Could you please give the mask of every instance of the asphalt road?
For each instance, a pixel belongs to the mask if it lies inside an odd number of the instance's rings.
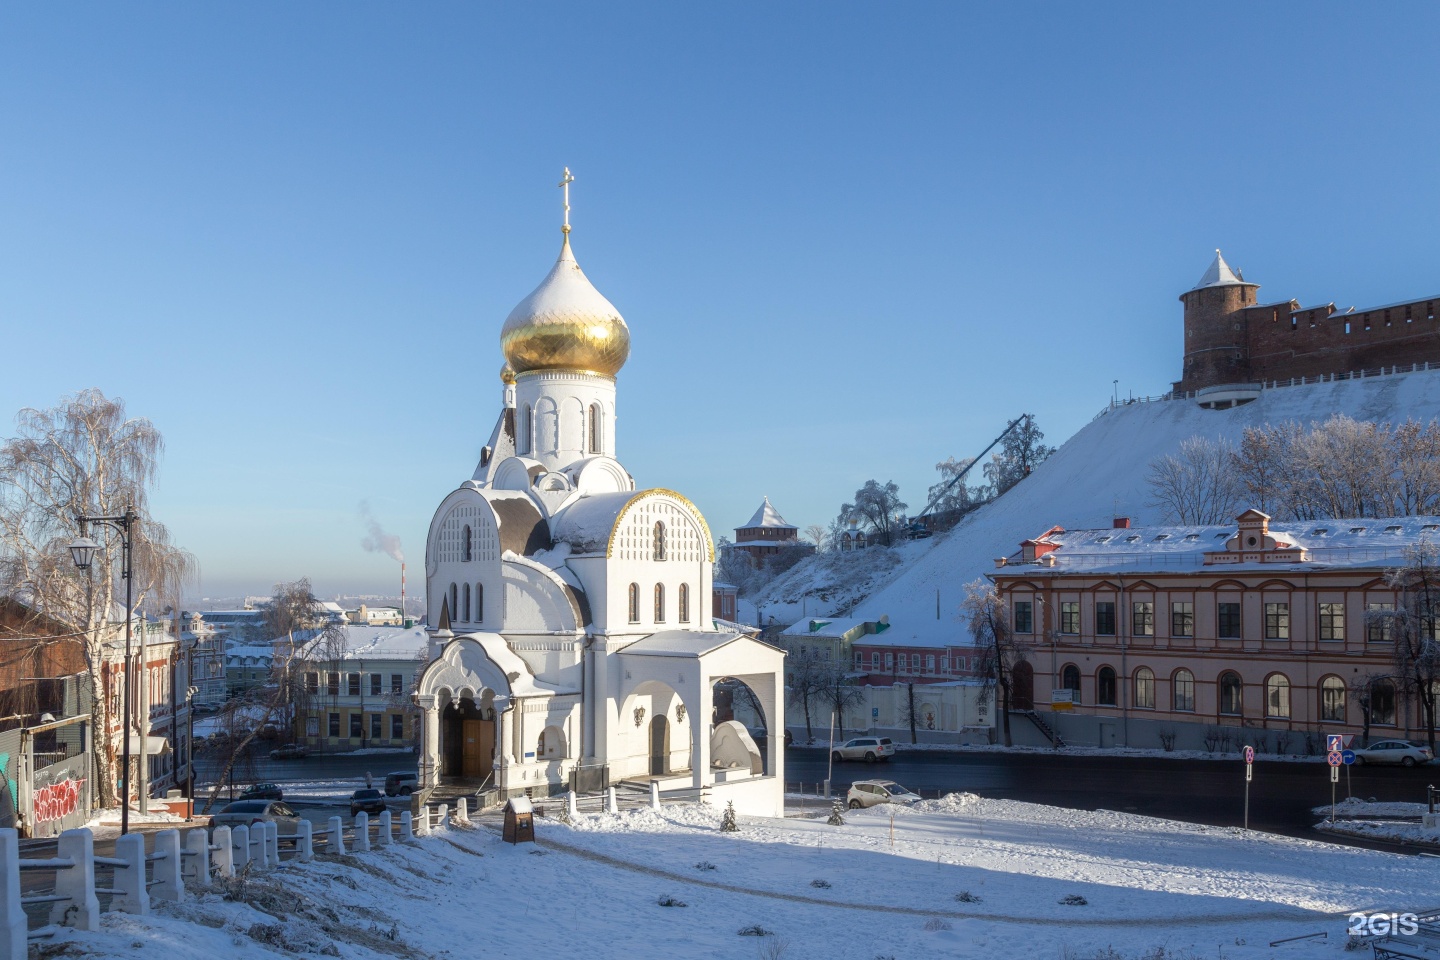
[[[353,780],[355,790],[364,786],[363,777],[369,772],[382,787],[385,776],[392,772],[417,772],[418,758],[411,752],[390,752],[370,754],[315,754],[299,760],[269,760],[267,748],[253,753],[247,759],[237,763],[231,773],[236,793],[252,782],[274,782],[279,784],[320,780]],[[220,766],[207,757],[197,761],[197,796],[206,797],[220,772]],[[229,798],[228,788],[221,793],[222,798]]]
[[[1242,826],[1244,815],[1244,764],[1237,759],[1200,760],[1024,753],[944,753],[907,751],[884,763],[845,762],[834,765],[834,786],[843,791],[855,780],[886,777],[927,794],[963,790],[986,796],[1091,810],[1101,808],[1217,826]],[[1349,843],[1312,829],[1317,819],[1310,810],[1331,803],[1329,769],[1323,763],[1264,760],[1256,760],[1250,795],[1250,828],[1287,835]],[[236,784],[267,781],[353,780],[357,789],[368,771],[379,780],[392,771],[416,771],[418,759],[411,753],[313,755],[303,760],[270,761],[266,750],[252,759],[250,767],[237,767]],[[1431,765],[1414,768],[1355,766],[1341,772],[1336,798],[1352,795],[1384,801],[1424,802],[1426,784],[1440,784],[1440,767]],[[826,779],[827,751],[793,747],[786,750],[786,780],[813,784]],[[201,762],[201,789],[216,772]],[[1397,845],[1358,841],[1358,845],[1393,850]]]
[[[892,760],[872,765],[857,761],[835,764],[832,788],[847,789],[851,781],[875,778],[891,779],[928,796],[934,791],[967,791],[986,797],[1025,801],[1090,810],[1100,808],[1210,825],[1241,827],[1244,815],[1244,764],[1239,760],[1194,760],[1030,754],[903,752]],[[1328,767],[1322,763],[1256,760],[1250,795],[1250,828],[1320,840],[1338,839],[1311,829],[1317,820],[1309,810],[1332,802]],[[1349,794],[1385,801],[1425,802],[1427,783],[1440,784],[1440,769],[1430,766],[1412,768],[1367,766],[1350,768]],[[818,782],[826,779],[827,753],[823,750],[790,748],[786,758],[786,781]],[[1346,771],[1341,771],[1336,798],[1347,797]],[[1362,843],[1366,846],[1394,849],[1396,845]]]

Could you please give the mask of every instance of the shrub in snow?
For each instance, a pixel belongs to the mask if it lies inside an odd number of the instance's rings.
[[[1215,753],[1221,744],[1221,732],[1219,727],[1211,726],[1206,729],[1203,740],[1206,751],[1211,754]]]
[[[1177,736],[1177,730],[1173,727],[1163,727],[1158,730],[1158,737],[1164,751],[1169,752],[1173,751]]]
[[[827,821],[828,825],[839,826],[844,825],[845,822],[843,814],[845,808],[843,799],[837,798],[833,801],[832,810]]]
[[[924,930],[932,932],[949,930],[953,929],[951,923],[941,918],[929,918],[924,925]]]
[[[772,936],[763,941],[759,946],[758,953],[760,960],[782,960],[787,955],[790,945],[787,939]]]
[[[735,812],[733,806],[733,801],[729,801],[721,821],[720,828],[721,832],[738,832],[739,828]]]
[[[664,907],[686,907],[689,905],[668,894],[660,896],[657,900],[658,905]]]
[[[827,889],[831,888],[831,884],[827,881],[822,879],[811,880],[811,886],[820,889]]]
[[[740,936],[763,937],[772,936],[774,932],[768,930],[757,924],[739,929],[736,933]]]
[[[954,898],[957,902],[966,903],[979,903],[983,899],[979,896],[974,894],[967,890],[956,894]]]
[[[1062,905],[1081,906],[1088,905],[1088,900],[1082,896],[1078,895],[1067,895],[1057,902]]]
[[[716,869],[716,866],[712,863],[708,861],[700,861],[694,865],[694,869],[702,871],[712,871]]]

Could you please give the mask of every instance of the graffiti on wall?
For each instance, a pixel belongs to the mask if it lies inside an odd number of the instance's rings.
[[[82,803],[84,779],[71,778],[58,783],[51,784],[36,790],[34,802],[34,819],[37,824],[61,819],[77,811]]]

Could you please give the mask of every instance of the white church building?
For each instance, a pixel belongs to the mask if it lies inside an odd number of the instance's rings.
[[[618,311],[585,277],[571,251],[567,172],[563,240],[559,258],[538,287],[512,310],[501,331],[503,403],[474,473],[440,503],[429,529],[425,559],[430,661],[419,674],[415,697],[422,719],[421,785],[541,797],[572,790],[590,793],[621,781],[691,791],[754,815],[783,816],[783,733],[755,740],[756,717],[768,731],[784,731],[783,651],[714,624],[710,616],[714,541],[700,510],[681,494],[664,488],[640,489],[618,458],[617,375],[629,356],[629,329]],[[749,726],[733,718],[732,706],[743,699]]]

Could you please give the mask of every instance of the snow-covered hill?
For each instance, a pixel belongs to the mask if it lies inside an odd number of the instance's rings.
[[[1433,370],[1269,389],[1250,404],[1227,410],[1204,410],[1190,399],[1128,404],[1105,412],[1077,433],[1026,479],[1003,497],[970,515],[948,535],[904,546],[888,573],[878,562],[865,576],[830,585],[830,596],[857,603],[848,615],[867,618],[889,615],[893,642],[959,640],[964,629],[957,612],[965,584],[992,569],[994,558],[1014,553],[1020,541],[1058,524],[1070,529],[1109,527],[1114,516],[1128,516],[1136,525],[1161,521],[1145,482],[1148,465],[1156,457],[1176,451],[1181,441],[1196,435],[1238,440],[1246,427],[1294,420],[1306,423],[1342,413],[1361,420],[1397,422],[1440,418],[1440,371]],[[817,558],[798,566],[758,598],[766,617],[800,619],[801,604],[794,603],[797,586],[820,575]],[[810,599],[808,614],[832,613]]]

